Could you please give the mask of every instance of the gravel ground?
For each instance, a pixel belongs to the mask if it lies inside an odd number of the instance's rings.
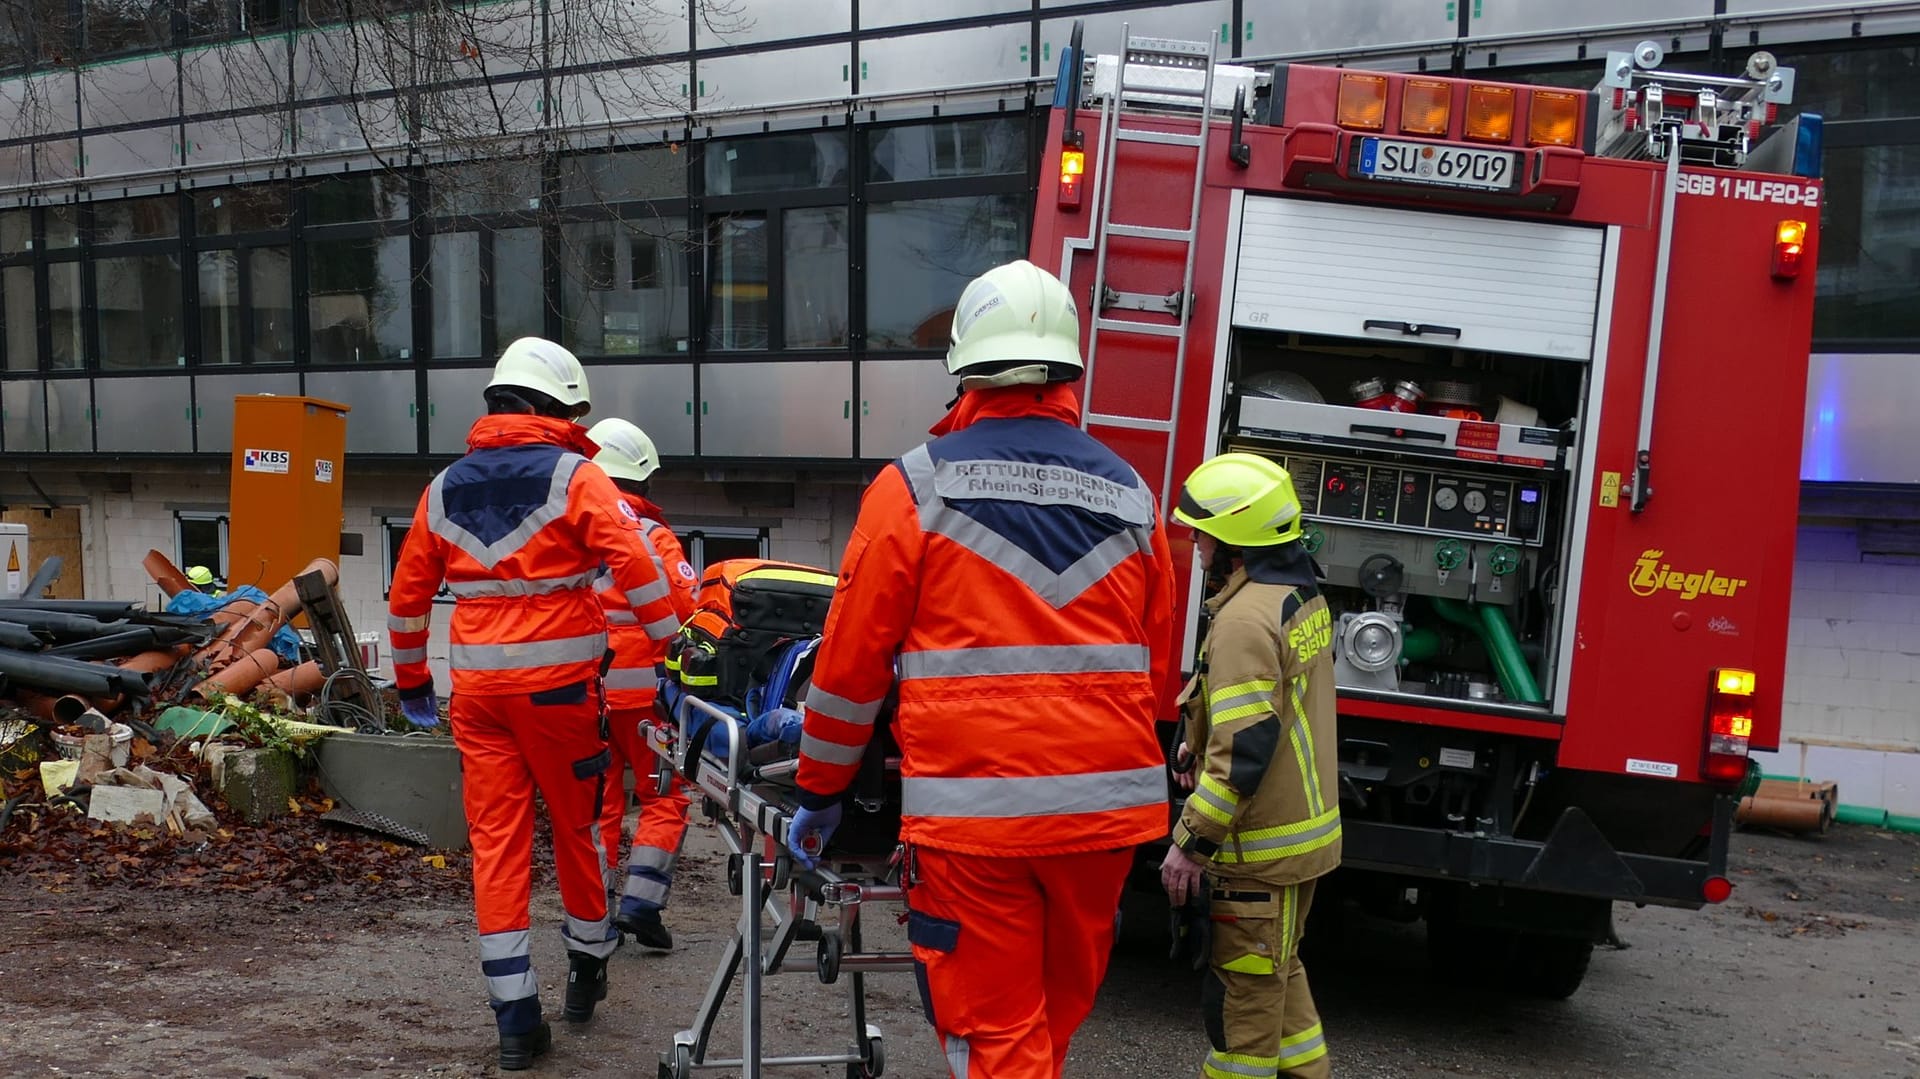
[[[1739,887],[1729,904],[1704,912],[1620,909],[1617,925],[1627,949],[1599,951],[1584,989],[1570,1001],[1551,1004],[1447,989],[1428,972],[1420,929],[1351,920],[1311,971],[1341,1076],[1605,1076],[1682,1073],[1694,1076],[1920,1077],[1920,840],[1843,826],[1823,838],[1737,835],[1733,853]],[[132,882],[51,890],[0,865],[0,991],[7,1003],[0,1031],[0,1072],[8,1075],[272,1077],[493,1076],[490,1021],[476,971],[465,887],[455,874],[420,898],[386,902],[149,889]],[[670,919],[682,948],[668,957],[625,947],[612,963],[612,995],[585,1029],[555,1023],[556,1047],[532,1076],[650,1076],[674,1032],[687,1025],[730,930],[736,907],[725,891],[715,833],[702,827],[692,838]],[[1168,967],[1159,919],[1144,902],[1129,918],[1098,1008],[1075,1043],[1068,1074],[1145,1079],[1196,1074],[1204,1048],[1196,976]],[[847,1039],[846,993],[799,974],[771,982],[765,1038],[771,1051],[837,1051]],[[887,1032],[888,1075],[937,1079],[946,1071],[920,1016],[911,977],[874,977],[869,1018]],[[536,933],[535,960],[554,1014],[565,969],[557,930]],[[885,915],[867,918],[868,935],[898,941],[899,927]],[[536,919],[558,916],[550,885],[537,886]],[[736,1043],[737,1013],[728,1010],[717,1035],[722,1049]],[[816,1066],[779,1074],[842,1075]]]

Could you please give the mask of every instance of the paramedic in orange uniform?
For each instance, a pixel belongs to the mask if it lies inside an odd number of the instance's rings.
[[[689,800],[682,782],[676,776],[668,794],[662,796],[651,776],[658,758],[646,747],[642,724],[652,724],[658,665],[668,648],[641,628],[639,615],[609,575],[597,582],[615,656],[605,680],[610,722],[612,761],[601,829],[610,889],[620,880],[614,926],[648,948],[671,950],[672,938],[661,919],[670,891],[672,869],[687,828]],[[659,507],[648,498],[650,479],[659,466],[655,445],[640,428],[623,419],[610,418],[593,425],[587,436],[601,448],[594,460],[621,491],[623,501],[640,519],[643,543],[669,595],[677,622],[692,616],[697,577]],[[630,765],[642,810],[625,867],[619,861],[625,805],[623,773]]]
[[[898,702],[892,729],[902,753],[902,838],[908,845],[909,929],[926,1007],[954,1076],[964,1079],[1036,1079],[1059,1076],[1073,1034],[1090,1010],[1106,969],[1119,900],[1136,846],[1168,832],[1167,777],[1154,726],[1172,657],[1172,565],[1152,492],[1132,468],[1078,427],[1080,404],[1071,383],[1083,376],[1075,303],[1059,279],[1020,260],[990,271],[970,284],[957,305],[947,363],[963,389],[957,405],[932,431],[936,437],[892,463],[867,490],[847,551],[806,703],[798,782],[802,807],[790,823],[788,845],[803,864],[829,840],[897,670]]]
[[[668,592],[645,545],[641,523],[602,470],[587,459],[596,449],[575,420],[590,408],[584,370],[571,352],[549,341],[523,337],[506,348],[485,391],[488,413],[469,430],[469,453],[434,478],[421,498],[394,573],[388,606],[395,675],[404,714],[418,726],[437,726],[435,689],[425,653],[433,598],[444,581],[456,600],[451,627],[452,733],[461,754],[464,800],[470,835],[481,965],[498,1025],[500,1069],[522,1070],[551,1046],[530,957],[530,876],[536,787],[548,807],[565,918],[562,933],[570,961],[563,1018],[584,1023],[605,994],[605,963],[620,941],[609,922],[598,827],[608,761],[599,675],[608,637],[593,583],[603,563],[626,595],[646,634],[665,641],[678,629]]]

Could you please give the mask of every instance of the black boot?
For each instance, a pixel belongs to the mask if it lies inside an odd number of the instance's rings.
[[[533,1059],[547,1052],[551,1047],[551,1029],[549,1024],[543,1021],[532,1031],[522,1034],[513,1035],[501,1033],[499,1039],[498,1066],[501,1071],[512,1071],[525,1070],[531,1066]]]
[[[633,936],[637,944],[657,950],[668,951],[673,948],[673,940],[670,933],[663,924],[660,911],[642,911],[631,914],[621,914],[615,918],[614,925],[621,933]]]
[[[591,1019],[597,1003],[607,996],[606,959],[572,951],[569,955],[569,975],[565,993],[562,1017],[568,1022],[583,1023]]]

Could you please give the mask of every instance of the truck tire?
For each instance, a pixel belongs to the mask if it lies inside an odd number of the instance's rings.
[[[1520,994],[1548,1000],[1566,1000],[1580,988],[1589,967],[1594,945],[1590,939],[1524,933],[1519,934],[1513,954],[1510,975],[1512,988]]]
[[[1514,933],[1510,931],[1468,923],[1456,917],[1440,915],[1427,918],[1426,935],[1428,957],[1433,976],[1440,983],[1454,986],[1479,988],[1498,983],[1512,951]]]

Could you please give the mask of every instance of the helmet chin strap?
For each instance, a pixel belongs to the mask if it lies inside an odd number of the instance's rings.
[[[961,390],[972,391],[1028,384],[1045,384],[1048,380],[1049,368],[1044,362],[1013,367],[988,375],[964,375],[961,380]]]

